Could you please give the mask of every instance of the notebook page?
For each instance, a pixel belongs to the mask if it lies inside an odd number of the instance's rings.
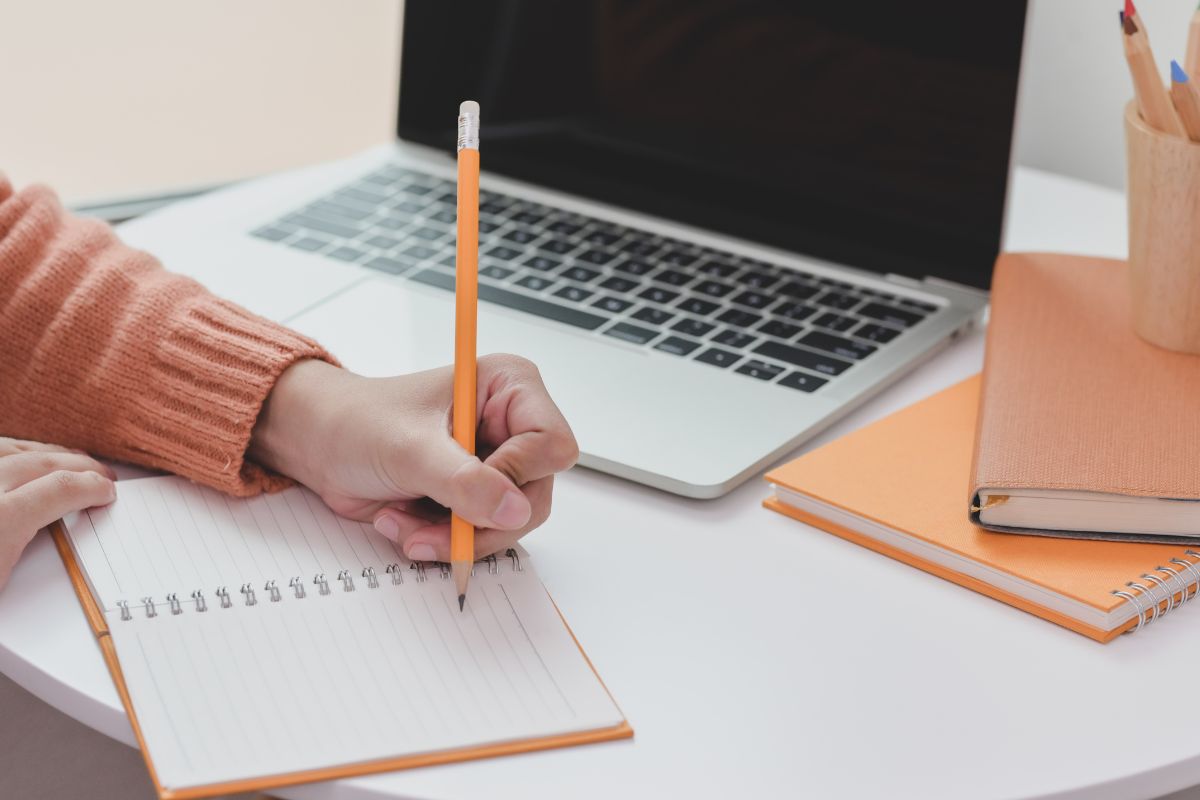
[[[109,627],[150,756],[164,787],[179,788],[616,726],[623,717],[571,637],[523,552],[476,566],[465,613],[459,613],[452,582],[436,565],[411,565],[370,528],[339,520],[301,488],[249,501],[231,500],[174,478],[151,478],[119,485],[120,500],[110,509],[68,523],[74,548],[105,607]],[[262,588],[265,576],[322,570],[328,577],[328,595],[308,580],[303,597],[277,578],[278,601]],[[227,608],[208,592],[204,611],[178,586],[197,585],[230,587]],[[234,585],[243,578],[256,589],[252,606]],[[130,601],[125,615],[117,600],[153,596],[152,604]],[[355,564],[348,583],[334,577],[349,562]],[[174,609],[162,599],[173,591],[181,601]],[[375,565],[376,580],[363,579],[361,570]]]

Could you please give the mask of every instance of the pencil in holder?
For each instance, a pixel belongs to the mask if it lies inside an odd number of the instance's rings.
[[[1200,143],[1161,132],[1150,127],[1140,116],[1134,102],[1126,106],[1125,119],[1128,177],[1129,275],[1133,325],[1138,336],[1153,344],[1172,351],[1200,354]]]

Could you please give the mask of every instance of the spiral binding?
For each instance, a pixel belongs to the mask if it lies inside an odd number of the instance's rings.
[[[452,577],[449,565],[442,562],[417,562],[408,564],[414,580],[419,583],[427,582],[435,566],[442,581]],[[265,582],[262,590],[269,602],[278,603],[288,598],[275,579]],[[288,579],[288,587],[293,591],[289,599],[302,600],[308,596],[304,579],[298,575]],[[389,563],[384,570],[393,586],[404,585],[405,569],[398,563]],[[484,567],[490,575],[498,575],[500,559],[494,554],[478,560],[471,570],[473,575],[476,567]],[[1194,584],[1200,588],[1200,554],[1190,550],[1186,552],[1197,559],[1197,564],[1171,559],[1195,576]],[[351,570],[338,570],[335,580],[341,584],[342,591],[348,593],[357,590]],[[256,606],[259,601],[255,587],[249,582],[238,587],[245,606]],[[209,611],[209,604],[203,590],[197,589],[189,594],[195,612],[202,613]],[[368,590],[380,589],[382,584],[374,568],[366,567],[360,572]],[[235,604],[227,586],[217,586],[214,592],[220,608],[227,609]],[[184,601],[175,592],[165,596],[170,615],[184,614]],[[317,573],[312,580],[320,596],[334,593],[329,580],[324,573]],[[524,571],[519,554],[514,548],[508,548],[503,555],[509,560],[511,572],[518,573]],[[159,615],[153,596],[144,596],[140,600],[145,618],[154,618]],[[134,613],[128,600],[116,601],[122,621],[134,620]],[[1142,611],[1142,605],[1137,596],[1123,591],[1113,592],[1128,599]],[[1181,573],[1171,568],[1159,567],[1158,571],[1169,572],[1176,581],[1182,581]],[[1147,594],[1150,590],[1140,584],[1129,584]],[[1143,575],[1149,582],[1156,583],[1149,575]],[[1168,586],[1166,582],[1159,580],[1156,585]],[[1144,623],[1139,619],[1139,629]],[[1173,600],[1168,610],[1174,607]]]
[[[1137,625],[1126,632],[1134,633],[1183,605],[1200,594],[1200,552],[1188,548],[1183,555],[1195,560],[1191,561],[1180,558],[1173,558],[1168,562],[1175,567],[1162,565],[1155,567],[1153,571],[1142,574],[1137,581],[1128,581],[1123,589],[1114,589],[1110,593],[1131,603],[1137,611]]]

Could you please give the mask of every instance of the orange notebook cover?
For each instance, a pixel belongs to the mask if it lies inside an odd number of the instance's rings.
[[[311,586],[307,591],[290,587],[284,592],[268,583],[257,598],[253,591],[246,595],[252,602],[230,600],[226,611],[217,592],[205,600],[180,600],[176,593],[155,598],[143,598],[149,602],[136,605],[119,603],[114,607],[100,598],[109,593],[108,576],[88,571],[85,565],[90,559],[95,568],[95,553],[102,552],[105,561],[112,559],[115,569],[121,559],[136,559],[138,556],[129,545],[137,540],[127,538],[125,542],[112,537],[114,526],[129,525],[131,520],[144,526],[149,517],[138,517],[143,512],[136,508],[136,503],[151,515],[183,510],[189,515],[204,513],[202,503],[211,504],[216,496],[223,503],[239,504],[247,501],[227,500],[211,492],[176,478],[153,478],[119,483],[117,504],[98,513],[95,510],[69,518],[70,531],[62,520],[49,529],[123,703],[158,794],[164,800],[187,800],[242,792],[262,791],[296,784],[628,738],[634,734],[629,724],[621,716],[590,661],[560,614],[552,604],[554,625],[560,625],[585,668],[577,668],[573,677],[576,686],[587,680],[594,680],[591,719],[597,719],[595,693],[604,694],[599,703],[609,702],[616,716],[611,722],[592,728],[578,723],[567,723],[563,730],[547,735],[495,740],[466,746],[436,746],[392,757],[367,758],[319,767],[295,769],[284,773],[262,774],[236,780],[217,780],[193,785],[176,785],[165,779],[154,758],[155,749],[163,744],[151,741],[156,732],[149,731],[145,717],[159,715],[157,705],[170,706],[172,677],[179,678],[181,692],[204,696],[200,700],[230,704],[265,702],[247,693],[216,698],[203,683],[182,683],[183,676],[170,676],[162,672],[153,681],[154,696],[143,690],[139,692],[129,675],[129,666],[139,672],[138,650],[128,643],[135,641],[143,649],[156,647],[152,633],[122,636],[121,626],[151,623],[148,615],[153,614],[153,624],[165,631],[191,617],[201,616],[209,626],[209,640],[220,643],[229,639],[215,639],[212,634],[220,614],[256,615],[261,608],[277,614],[290,613],[282,610],[287,600],[304,604],[296,598],[311,598],[310,603],[338,599],[339,590],[345,590],[342,596],[349,601],[358,592],[360,602],[368,597],[381,598],[387,590],[413,586],[413,583],[431,585],[446,579],[437,565],[410,565],[412,573],[398,580],[389,571],[381,575],[365,569],[361,576],[339,574],[336,580],[318,575],[328,585]],[[519,709],[521,699],[533,699],[540,687],[533,687],[539,676],[527,671],[524,678],[519,677],[520,670],[509,670],[505,676],[515,695],[504,698],[480,697],[475,688],[465,684],[458,688],[464,696],[469,695],[470,700],[457,699],[446,703],[448,713],[451,705],[458,706],[458,713],[470,711],[469,703],[496,701],[498,708]],[[482,608],[487,599],[479,596],[487,591],[481,584],[504,572],[499,562],[525,574],[525,579],[536,583],[536,591],[546,595],[535,575],[529,572],[528,561],[523,564],[519,553],[512,551],[505,558],[491,558],[477,565],[477,574],[482,566],[484,575],[473,582],[469,603],[478,603]],[[258,667],[270,672],[263,677],[269,683],[286,683],[287,670],[267,659],[257,661],[247,652],[229,652],[208,653],[212,661],[228,658],[235,662],[236,671],[248,690],[254,688],[251,674]],[[518,613],[525,613],[528,606],[521,606],[521,589],[510,586],[514,600],[507,610],[491,609],[482,616],[502,628],[501,621],[510,614],[517,620],[515,629],[503,635],[497,631],[490,636],[479,630],[480,640],[489,639],[487,648],[497,658],[495,666],[499,668],[503,654],[496,656],[500,643],[509,639],[509,633],[523,631],[523,624],[536,625],[536,620],[521,622]],[[322,669],[335,669],[338,662],[351,662],[355,658],[383,658],[372,677],[399,677],[386,671],[396,663],[381,655],[382,647],[371,653],[371,643],[363,642],[363,652],[348,652],[343,647],[338,654],[291,653],[291,661],[311,656],[314,664],[323,663]],[[255,718],[255,732],[251,738],[258,742],[287,743],[289,723],[293,721],[283,718]],[[305,722],[312,727],[334,723],[318,711],[339,707],[327,698],[307,696],[303,698]],[[520,665],[525,670],[545,669],[551,685],[568,705],[580,696],[571,696],[571,683],[559,686],[556,681],[565,680],[562,674],[550,675],[552,667],[540,662],[540,654]],[[188,742],[196,759],[205,743],[193,733],[189,738],[188,719],[170,720],[171,733]],[[470,653],[475,666],[459,665],[463,671],[477,670],[484,682],[499,681],[501,669],[492,674],[479,652]],[[273,641],[268,632],[275,624],[295,629],[298,615],[293,611],[290,621],[277,617],[273,620],[264,616],[262,621],[256,620],[264,641]],[[253,539],[257,511],[238,520],[237,532]],[[377,699],[378,708],[372,710],[372,717],[381,720],[387,717],[391,701]],[[189,642],[180,634],[177,642],[170,638],[164,646],[189,653]],[[185,501],[177,503],[174,500],[155,506],[158,497],[170,495],[175,490]],[[280,495],[264,498],[259,510],[275,503],[274,513],[284,508],[277,500]],[[351,548],[355,523],[339,523]],[[408,647],[414,654],[433,645],[412,641]],[[181,531],[162,529],[155,532],[164,540]],[[552,704],[557,701],[545,692],[533,701]],[[587,721],[587,706],[573,709],[578,718]],[[421,592],[422,602],[443,592],[435,585],[435,593]],[[268,532],[277,547],[281,541],[281,531]],[[233,739],[236,733],[226,726],[220,735]],[[316,640],[316,648],[329,647],[323,638]],[[356,665],[364,676],[372,671],[361,664]],[[212,665],[191,663],[195,669],[204,670]],[[283,495],[295,495],[304,489],[289,489]],[[265,682],[260,686],[263,694],[272,694]],[[130,504],[127,511],[118,509],[123,500]],[[348,623],[354,609],[343,612]],[[509,596],[502,588],[496,598]],[[457,668],[455,665],[443,665],[449,672]],[[172,554],[182,560],[184,550]],[[169,552],[171,544],[163,543],[164,552]],[[445,632],[446,639],[461,634]],[[197,565],[197,574],[203,574],[202,565]],[[490,716],[480,711],[479,720]],[[307,526],[307,520],[298,520],[301,526]],[[73,533],[77,530],[84,532],[77,538]],[[494,610],[500,612],[497,616],[488,616]],[[361,688],[370,694],[371,686]],[[579,673],[586,671],[587,677],[581,678]],[[315,683],[307,683],[306,688],[313,688]],[[308,525],[310,534],[316,526]],[[159,560],[160,570],[166,562]],[[443,621],[454,618],[443,615]],[[315,522],[320,512],[313,513]],[[533,590],[528,584],[523,591]],[[212,549],[212,542],[204,546]],[[340,546],[336,541],[331,546]]]
[[[1126,263],[1107,259],[1047,254],[1004,254],[997,262],[993,280],[976,454],[970,487],[959,500],[977,509],[993,496],[1002,504],[1006,495],[1021,492],[1056,500],[1130,501],[1134,527],[1142,519],[1149,528],[1151,515],[1168,509],[1145,500],[1200,501],[1200,357],[1165,351],[1142,340],[1132,330]],[[1119,533],[1108,530],[1062,530],[1038,525],[1031,528],[991,525],[972,510],[974,518],[995,529],[1054,535],[1086,536],[1200,543],[1200,533],[1184,519],[1180,535],[1155,535],[1152,528]],[[1083,524],[1078,505],[1058,515],[1060,523]],[[1175,512],[1184,516],[1197,507],[1175,503]]]
[[[776,486],[775,496],[766,500],[764,506],[1103,642],[1177,608],[1189,586],[1193,596],[1200,576],[1200,553],[1175,545],[1057,539],[992,533],[971,524],[961,505],[969,483],[980,385],[977,375],[769,472],[765,479]]]

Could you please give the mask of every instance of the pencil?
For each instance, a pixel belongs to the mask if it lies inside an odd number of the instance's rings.
[[[452,434],[456,442],[470,454],[475,454],[477,367],[476,356],[478,280],[479,186],[479,104],[474,101],[463,101],[459,109],[457,147],[457,219],[455,345],[453,387]],[[451,515],[451,568],[461,612],[464,608],[470,574],[474,561],[474,526],[456,514]]]
[[[1193,13],[1189,26],[1184,64],[1184,68],[1189,76],[1195,80],[1200,70],[1200,5]]]
[[[1172,84],[1170,94],[1171,99],[1185,128],[1188,138],[1194,141],[1200,141],[1200,94],[1184,69],[1175,61],[1171,61]]]
[[[1155,67],[1149,41],[1131,0],[1127,0],[1122,22],[1125,55],[1130,69],[1139,110],[1144,120],[1153,128],[1170,135],[1185,137],[1186,133],[1171,103],[1166,90]]]

